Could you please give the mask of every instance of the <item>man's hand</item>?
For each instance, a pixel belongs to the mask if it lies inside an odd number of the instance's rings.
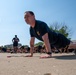
[[[33,55],[27,55],[24,57],[33,57]]]
[[[42,58],[52,58],[52,54],[46,54],[42,56],[39,57]]]
[[[25,56],[28,57],[33,57],[33,55],[34,45],[35,37],[31,37],[30,44],[30,53],[32,54]]]

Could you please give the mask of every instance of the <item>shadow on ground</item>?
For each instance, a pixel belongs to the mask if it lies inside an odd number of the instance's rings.
[[[53,56],[53,58],[64,60],[76,60],[76,55],[64,55],[60,56]]]

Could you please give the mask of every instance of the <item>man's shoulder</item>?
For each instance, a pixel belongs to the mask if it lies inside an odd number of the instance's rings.
[[[16,37],[12,38],[15,39],[15,38]]]
[[[36,20],[36,23],[39,24],[47,24],[45,22],[40,20]]]
[[[36,26],[40,28],[41,27],[47,27],[47,25],[44,21],[36,20]]]

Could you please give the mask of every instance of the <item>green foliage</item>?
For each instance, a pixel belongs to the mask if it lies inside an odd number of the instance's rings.
[[[43,45],[43,42],[39,42],[34,45],[36,46]]]
[[[59,31],[61,33],[65,36],[68,37],[69,33],[67,31],[68,27],[67,29],[67,26],[62,26]]]
[[[62,24],[54,23],[52,26],[51,24],[49,28],[54,31],[57,32],[61,33],[62,34],[66,37],[69,37],[70,33],[69,28],[68,29],[67,24],[66,26],[64,22],[63,24],[61,23]]]

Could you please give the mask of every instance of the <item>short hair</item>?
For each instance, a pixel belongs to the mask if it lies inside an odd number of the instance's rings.
[[[16,37],[18,36],[16,35],[15,35]]]
[[[26,11],[25,13],[27,13],[27,12],[31,14],[32,15],[34,15],[34,12],[30,11]]]

